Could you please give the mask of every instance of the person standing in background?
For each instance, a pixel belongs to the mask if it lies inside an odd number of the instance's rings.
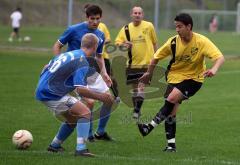
[[[22,18],[22,11],[20,7],[18,7],[11,15],[10,17],[12,21],[12,23],[11,23],[13,31],[12,31],[8,40],[9,42],[13,42],[13,39],[16,38],[17,38],[20,43],[22,40],[19,34],[20,26],[20,22]]]

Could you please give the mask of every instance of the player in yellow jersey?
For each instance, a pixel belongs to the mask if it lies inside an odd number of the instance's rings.
[[[134,109],[133,118],[138,119],[140,115],[140,111],[144,98],[144,84],[138,82],[138,78],[140,78],[147,69],[148,64],[149,65],[154,53],[157,49],[157,38],[155,30],[153,24],[149,22],[143,20],[144,14],[143,9],[137,6],[132,8],[131,13],[132,22],[122,28],[117,36],[115,41],[116,45],[120,46],[124,46],[129,49],[128,54],[128,62],[126,68],[127,84],[132,84],[133,94],[132,98]]]
[[[217,47],[206,37],[200,34],[196,33],[192,31],[193,23],[192,19],[190,15],[185,13],[181,13],[175,17],[175,22],[176,32],[179,34],[170,38],[162,47],[158,49],[153,58],[149,66],[147,71],[140,79],[141,82],[148,83],[150,82],[154,69],[158,61],[170,55],[176,56],[172,58],[171,63],[168,68],[167,82],[169,84],[165,94],[165,103],[150,123],[144,124],[139,123],[138,126],[140,133],[144,136],[148,135],[158,124],[165,120],[165,128],[168,145],[163,151],[176,152],[175,138],[176,130],[176,113],[180,103],[184,100],[194,95],[201,87],[205,77],[210,77],[215,76],[217,72],[220,67],[224,62],[224,57]],[[213,65],[210,69],[206,69],[206,67],[204,59],[205,57],[209,58],[213,61]],[[175,49],[171,49],[173,45],[175,45]]]

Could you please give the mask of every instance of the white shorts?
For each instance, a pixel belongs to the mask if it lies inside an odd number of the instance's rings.
[[[92,76],[87,78],[87,88],[90,90],[92,90],[96,92],[102,93],[106,93],[109,89],[102,77],[102,76],[97,73]]]
[[[59,115],[67,111],[72,108],[73,105],[79,101],[79,100],[74,97],[69,95],[67,95],[63,96],[60,100],[42,101],[43,105],[44,104],[49,108],[51,112],[52,112],[56,115]]]

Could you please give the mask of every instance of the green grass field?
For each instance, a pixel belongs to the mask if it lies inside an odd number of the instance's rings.
[[[240,160],[239,156],[240,152],[239,120],[240,112],[239,94],[240,72],[239,68],[240,58],[228,58],[228,59],[216,77],[207,80],[202,88],[197,94],[188,101],[183,103],[178,114],[177,139],[178,153],[163,153],[162,150],[165,146],[165,138],[163,125],[161,125],[152,132],[149,136],[142,138],[137,129],[135,122],[131,118],[131,109],[122,103],[114,113],[113,113],[107,128],[108,132],[117,140],[114,143],[98,141],[94,143],[88,143],[89,149],[98,156],[95,158],[82,158],[73,156],[76,140],[76,132],[69,138],[64,145],[66,152],[62,154],[51,154],[47,153],[46,148],[54,136],[60,124],[45,107],[34,99],[34,92],[42,66],[48,62],[51,57],[51,52],[21,51],[13,49],[16,47],[37,47],[50,48],[60,33],[62,29],[50,31],[46,28],[37,33],[37,29],[30,29],[33,41],[30,43],[14,43],[11,46],[6,40],[8,36],[7,28],[0,28],[1,35],[4,34],[0,39],[1,46],[8,46],[12,49],[0,49],[0,92],[1,107],[0,114],[0,164],[7,165],[17,164],[21,165],[30,164],[54,164],[58,165],[71,164],[132,164],[175,164],[190,165],[195,164],[214,165],[231,165],[240,164]],[[222,33],[214,35],[210,35],[210,37],[217,38],[216,43],[219,43],[222,51],[228,55],[240,55],[237,42],[237,37],[229,33]],[[20,129],[27,129],[33,134],[34,140],[32,147],[25,151],[16,150],[12,144],[11,139],[14,132]],[[163,102],[162,98],[145,101],[142,111],[143,113],[142,120],[149,121],[152,117],[159,109]],[[172,33],[167,31],[162,34],[165,38]],[[227,39],[219,40],[223,37],[229,36]],[[93,123],[96,127],[97,122]],[[230,48],[226,43],[230,44]]]

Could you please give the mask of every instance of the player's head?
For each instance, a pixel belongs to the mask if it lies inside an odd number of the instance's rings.
[[[181,13],[177,15],[174,20],[175,20],[175,24],[176,30],[180,37],[185,37],[185,36],[190,34],[192,30],[193,26],[193,22],[192,18],[189,14],[185,13]]]
[[[98,45],[99,40],[97,36],[95,34],[91,33],[89,33],[85,34],[82,38],[81,43],[81,50],[82,48],[85,52],[87,56],[91,56],[92,54],[96,52]],[[87,50],[87,54],[86,52]]]
[[[137,6],[136,6],[132,8],[130,13],[132,20],[132,21],[134,24],[135,25],[139,25],[143,19],[144,15],[143,9],[141,7]]]
[[[93,5],[87,4],[87,6],[86,4],[84,8],[85,10],[87,19],[89,28],[92,29],[97,29],[99,24],[101,20],[102,14],[102,10],[99,6],[95,5]]]
[[[15,11],[17,11],[21,12],[23,10],[19,7],[17,7]]]

